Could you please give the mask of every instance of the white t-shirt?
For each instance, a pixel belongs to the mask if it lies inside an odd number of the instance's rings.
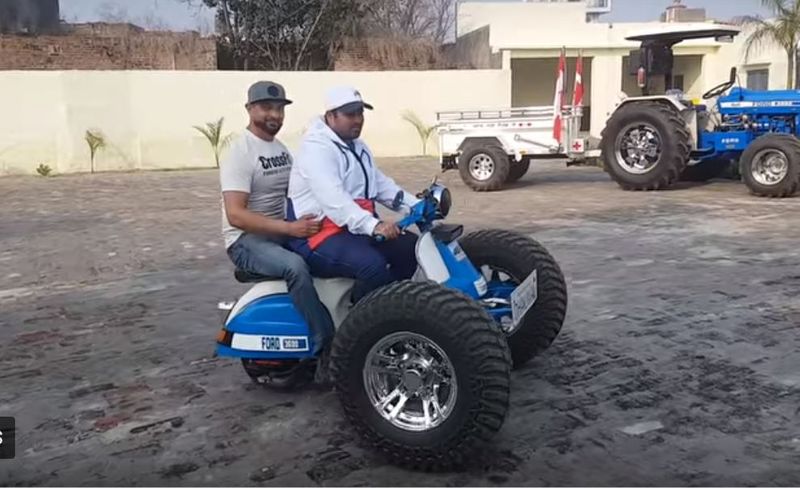
[[[248,210],[276,219],[284,219],[285,213],[287,191],[292,163],[292,157],[286,146],[276,139],[270,142],[257,137],[250,130],[246,130],[230,146],[220,166],[220,175],[221,191],[236,191],[249,193]],[[230,225],[222,202],[222,229],[226,248],[230,247],[244,232]]]

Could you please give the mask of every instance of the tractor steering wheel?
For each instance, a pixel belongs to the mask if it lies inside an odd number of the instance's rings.
[[[735,85],[735,81],[727,81],[719,85],[718,85],[707,92],[703,95],[703,99],[706,100],[717,97],[725,93],[729,89]]]

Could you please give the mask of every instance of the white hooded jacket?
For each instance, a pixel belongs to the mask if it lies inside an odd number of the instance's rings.
[[[288,193],[296,218],[311,214],[321,219],[326,216],[339,227],[346,227],[348,231],[354,234],[372,235],[379,222],[370,212],[360,207],[354,199],[370,199],[390,208],[398,192],[402,190],[391,178],[383,174],[376,166],[371,151],[360,139],[354,140],[353,150],[327,125],[322,117],[317,117],[305,134],[291,171]],[[404,191],[404,203],[411,206],[420,200]]]

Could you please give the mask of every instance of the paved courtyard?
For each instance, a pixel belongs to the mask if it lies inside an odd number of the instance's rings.
[[[0,414],[17,417],[17,459],[0,462],[1,485],[680,485],[798,485],[800,477],[800,199],[768,200],[751,197],[741,183],[723,180],[656,193],[624,193],[597,168],[565,168],[561,163],[543,163],[510,190],[488,194],[471,193],[451,171],[441,178],[454,191],[455,207],[450,221],[464,223],[469,230],[487,227],[515,228],[539,239],[558,258],[568,280],[570,304],[563,332],[548,352],[512,376],[512,405],[508,420],[491,450],[467,472],[436,474],[409,472],[386,465],[362,447],[342,418],[334,393],[317,388],[294,394],[276,394],[253,386],[236,361],[212,358],[214,336],[220,325],[216,303],[237,297],[246,287],[235,282],[222,246],[217,173],[212,170],[0,179]],[[409,189],[421,190],[438,171],[433,159],[381,161],[383,168]]]

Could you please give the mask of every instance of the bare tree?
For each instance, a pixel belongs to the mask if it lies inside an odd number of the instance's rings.
[[[355,20],[361,17],[359,0],[182,0],[187,3],[196,5],[202,2],[205,6],[216,10],[217,28],[220,43],[233,55],[235,69],[273,69],[277,70],[326,69],[330,67],[332,53],[336,51],[345,36],[354,31]]]
[[[363,31],[371,35],[390,36],[416,38],[425,38],[440,43],[444,42],[451,32],[455,22],[455,12],[456,0],[367,0],[363,3],[367,13],[362,22]]]

